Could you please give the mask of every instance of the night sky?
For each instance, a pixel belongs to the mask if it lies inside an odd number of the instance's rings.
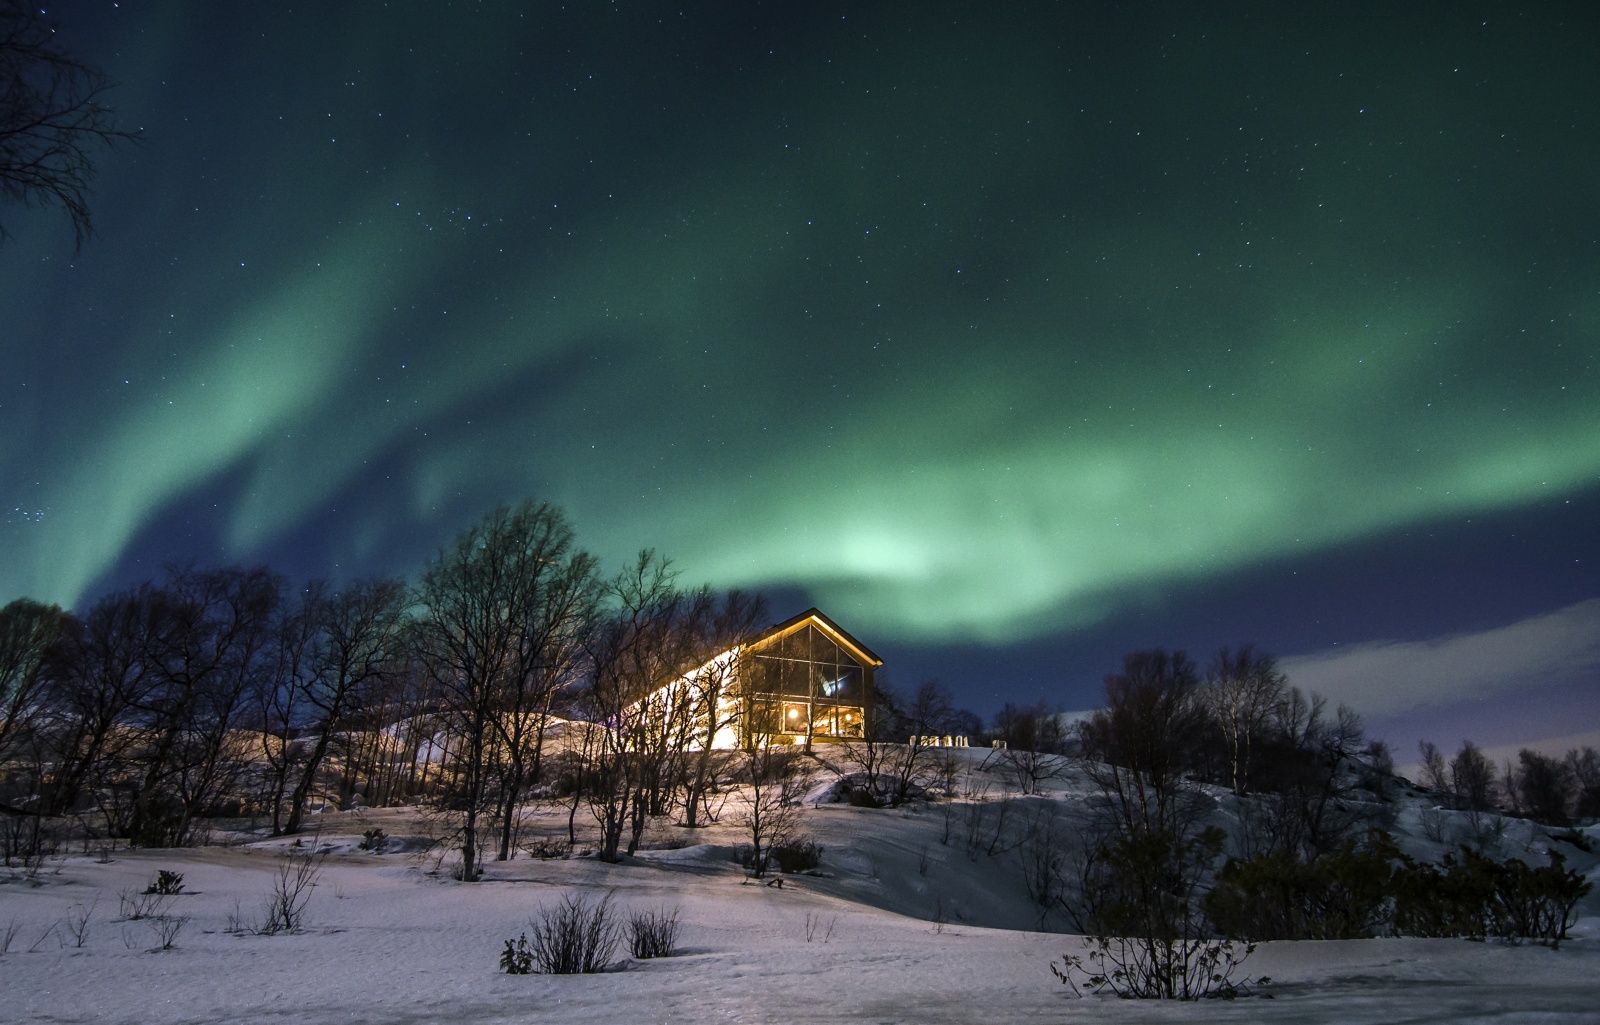
[[[1419,737],[1504,745],[1600,729],[1600,70],[1596,5],[1076,4],[215,3],[85,0],[47,5],[64,45],[109,74],[120,123],[145,137],[102,157],[93,206],[97,235],[79,250],[61,213],[0,207],[11,236],[0,257],[0,602],[23,594],[80,608],[106,590],[158,575],[166,562],[264,563],[295,578],[415,572],[440,544],[495,505],[531,496],[564,505],[583,543],[613,567],[644,545],[668,553],[691,581],[764,590],[777,620],[816,604],[885,658],[899,685],[936,677],[985,715],[1009,700],[1091,707],[1124,650],[1254,643],[1284,658],[1295,682],[1353,703],[1406,760]]]

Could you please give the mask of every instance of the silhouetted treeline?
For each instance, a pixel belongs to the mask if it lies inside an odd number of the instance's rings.
[[[518,808],[535,792],[561,797],[600,825],[605,858],[635,848],[649,818],[681,811],[691,826],[713,816],[733,765],[708,743],[726,716],[737,667],[721,666],[722,678],[651,692],[764,627],[765,605],[755,596],[680,587],[668,561],[648,551],[614,577],[603,577],[558,508],[533,502],[494,511],[440,550],[415,585],[395,578],[293,586],[266,569],[171,569],[162,579],[106,595],[78,615],[22,598],[0,609],[0,836],[7,864],[58,848],[64,830],[81,839],[163,846],[200,842],[215,819],[253,819],[279,833],[299,832],[318,808],[425,803],[447,814],[468,880],[488,853],[508,859],[518,842]]]
[[[1073,859],[1063,859],[1060,905],[1085,933],[1098,938],[1093,957],[1129,977],[1152,979],[1147,995],[1168,995],[1161,980],[1203,980],[1208,966],[1237,962],[1227,939],[1349,938],[1370,935],[1495,936],[1559,944],[1574,920],[1576,904],[1593,888],[1552,846],[1546,867],[1485,854],[1504,822],[1467,815],[1477,849],[1464,846],[1437,866],[1401,855],[1388,832],[1399,814],[1392,756],[1383,744],[1365,742],[1359,716],[1292,687],[1271,658],[1248,647],[1218,652],[1203,674],[1184,653],[1153,650],[1126,655],[1121,671],[1105,677],[1106,705],[1081,725],[1080,738],[1101,799]],[[1596,766],[1593,751],[1554,760],[1529,751],[1497,781],[1493,765],[1469,743],[1448,766],[1433,746],[1424,744],[1425,769],[1434,785],[1464,809],[1486,813],[1502,804],[1546,822],[1559,823],[1585,803],[1582,782]],[[1205,784],[1232,789],[1232,829],[1218,828],[1219,802]]]
[[[182,568],[156,581],[103,596],[78,617],[22,599],[0,610],[0,635],[12,669],[6,681],[7,711],[0,739],[0,799],[6,811],[8,855],[19,853],[48,819],[71,818],[85,833],[154,846],[189,844],[211,817],[251,815],[266,818],[279,830],[298,830],[312,801],[402,800],[426,788],[439,760],[429,750],[444,742],[437,723],[443,708],[436,691],[421,675],[406,610],[407,590],[398,580],[367,581],[337,591],[319,582],[293,591],[268,570]]]
[[[1424,740],[1420,745],[1422,781],[1452,808],[1474,812],[1506,812],[1556,826],[1600,817],[1600,754],[1592,747],[1570,750],[1561,758],[1522,748],[1515,762],[1508,759],[1500,769],[1470,740],[1465,740],[1453,758],[1447,759],[1435,744]]]

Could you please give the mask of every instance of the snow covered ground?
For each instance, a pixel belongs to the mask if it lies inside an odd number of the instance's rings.
[[[356,848],[363,831],[380,826],[398,843],[417,823],[405,812],[377,811],[327,816],[318,842],[329,851],[299,933],[230,933],[231,921],[255,919],[272,886],[287,841],[273,840],[179,851],[117,851],[107,863],[90,854],[51,862],[35,876],[0,882],[0,939],[10,932],[9,951],[0,956],[0,1020],[11,1022],[593,1022],[1291,1022],[1600,1022],[1600,920],[1590,914],[1562,949],[1447,940],[1382,939],[1350,942],[1264,944],[1246,964],[1246,974],[1273,978],[1266,997],[1172,1005],[1075,996],[1052,977],[1048,964],[1080,943],[1075,937],[1043,931],[1010,856],[968,852],[956,817],[950,829],[938,804],[913,812],[825,805],[807,810],[804,827],[826,846],[821,876],[787,877],[782,889],[749,882],[733,858],[739,835],[730,813],[708,830],[662,827],[649,838],[658,847],[616,866],[585,858],[492,864],[483,883],[456,883],[430,860],[402,853],[371,854]],[[525,930],[532,913],[576,889],[612,892],[620,909],[682,908],[681,956],[639,963],[620,950],[614,970],[595,976],[506,976],[497,970],[502,944]],[[170,911],[186,918],[172,948],[161,952],[150,920],[119,921],[119,894],[141,891],[161,869],[183,873],[184,893],[170,900]],[[566,819],[553,808],[529,822],[531,832],[556,835]],[[1073,791],[1071,779],[1057,782],[1056,803]],[[72,927],[88,911],[81,947]]]

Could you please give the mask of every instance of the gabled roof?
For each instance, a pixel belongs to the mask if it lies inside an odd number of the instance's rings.
[[[808,624],[815,626],[865,665],[875,667],[883,665],[883,660],[817,609],[813,608],[771,627],[747,643],[746,647],[759,647],[768,642],[790,634]]]

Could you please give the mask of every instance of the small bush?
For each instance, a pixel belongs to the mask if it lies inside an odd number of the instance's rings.
[[[587,895],[569,895],[553,907],[545,908],[531,922],[532,936],[528,944],[535,970],[544,974],[585,974],[601,972],[611,961],[622,936],[613,913],[611,894],[596,901]]]
[[[1457,864],[1453,856],[1445,855],[1442,865],[1410,863],[1405,865],[1394,875],[1395,903],[1394,928],[1398,935],[1430,937],[1462,937],[1479,940],[1488,936],[1487,909],[1493,898],[1493,882],[1488,873]]]
[[[119,891],[119,916],[124,920],[138,920],[155,917],[163,914],[171,901],[171,896],[154,893],[152,888],[138,893],[128,890]]]
[[[1401,934],[1419,936],[1463,936],[1476,939],[1494,937],[1513,942],[1529,940],[1558,947],[1576,920],[1576,906],[1594,887],[1579,871],[1566,869],[1563,855],[1551,850],[1549,865],[1535,868],[1515,858],[1501,863],[1465,847],[1459,849],[1460,860],[1448,855],[1441,865],[1407,865],[1396,875],[1395,929]]]
[[[884,802],[869,788],[864,786],[856,786],[847,784],[841,790],[847,803],[854,807],[871,808],[880,808],[884,806]]]
[[[183,890],[183,874],[164,870],[159,870],[156,878],[143,892],[148,895],[173,896],[181,894]]]
[[[1205,900],[1206,911],[1217,930],[1226,936],[1250,940],[1350,939],[1374,936],[1386,928],[1393,910],[1392,879],[1398,852],[1381,834],[1359,844],[1353,839],[1320,859],[1307,863],[1286,855],[1263,855],[1247,860],[1232,859],[1218,874],[1215,885]]]
[[[1250,995],[1255,987],[1270,984],[1267,978],[1235,980],[1233,976],[1255,949],[1254,943],[1239,948],[1232,941],[1207,939],[1167,939],[1094,936],[1085,938],[1089,948],[1087,954],[1069,954],[1049,967],[1059,981],[1081,996],[1083,987],[1094,993],[1108,992],[1125,999],[1174,999],[1233,998]]]
[[[383,828],[372,828],[363,832],[363,839],[357,847],[380,854],[388,838]]]
[[[819,867],[825,848],[807,836],[770,845],[763,851],[759,875],[774,868],[783,873],[802,872]],[[750,845],[743,845],[738,850],[738,860],[743,867],[754,872],[757,868],[754,848]]]
[[[519,975],[530,974],[533,970],[534,955],[528,944],[526,933],[522,933],[516,941],[507,940],[499,962],[501,971],[506,974]]]
[[[521,849],[531,857],[541,860],[551,860],[564,859],[570,857],[572,848],[566,841],[537,838],[521,844]]]
[[[664,907],[657,910],[633,913],[629,923],[629,945],[632,955],[638,959],[645,959],[674,956],[679,928],[679,909],[675,907],[670,909]]]
[[[799,837],[772,845],[768,850],[768,858],[784,873],[795,873],[817,868],[821,863],[824,847],[817,843],[811,837]]]

